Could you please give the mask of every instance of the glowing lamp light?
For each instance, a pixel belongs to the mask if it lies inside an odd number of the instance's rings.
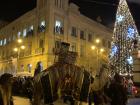
[[[96,39],[96,43],[100,43],[100,40],[98,39]]]
[[[16,48],[12,49],[16,52],[18,51],[18,48]]]
[[[131,55],[127,60],[128,64],[131,64],[129,65],[133,64],[133,59]]]
[[[25,49],[25,46],[23,45],[22,44],[21,49]]]
[[[104,49],[102,48],[101,47],[100,52],[104,52]]]
[[[124,16],[120,15],[117,15],[116,19],[118,23],[119,22],[120,22],[124,20]]]
[[[96,50],[94,49],[97,47],[93,46],[91,48],[92,50]]]
[[[18,43],[22,43],[22,39],[18,39]]]

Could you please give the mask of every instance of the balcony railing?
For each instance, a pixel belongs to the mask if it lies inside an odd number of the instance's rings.
[[[36,50],[35,48],[35,53],[36,55],[41,54],[43,54],[44,50],[44,48],[37,48]]]

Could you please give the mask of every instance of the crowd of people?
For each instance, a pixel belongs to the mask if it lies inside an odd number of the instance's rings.
[[[94,104],[95,105],[125,105],[127,104],[128,94],[130,94],[130,85],[134,85],[133,84],[130,80],[132,79],[129,79],[129,85],[125,78],[121,76],[117,73],[116,73],[113,79],[110,79],[103,88],[97,91],[95,91],[91,89],[90,94],[89,92],[88,104],[91,105],[92,105],[93,102]],[[17,94],[21,93],[20,89],[24,90],[26,91],[22,92],[29,97],[31,100],[33,93],[30,92],[32,91],[29,91],[25,90],[25,88],[22,89],[21,87],[16,87],[18,88],[14,88],[15,93]],[[42,70],[43,69],[42,66],[41,62],[39,62],[38,61],[37,66],[35,70],[34,76],[38,75]],[[1,87],[4,83],[5,87],[7,84],[5,83],[10,83],[5,81],[6,79],[7,81],[9,80],[5,78],[9,78],[13,76],[6,74],[8,75],[8,77],[3,76],[0,77],[0,85]],[[28,88],[30,84],[29,82],[30,78],[24,78],[26,82],[27,79],[28,82],[23,83],[26,85],[24,85],[25,87],[28,86],[27,88],[28,90],[34,87]],[[19,79],[21,78],[17,79],[17,82],[13,82],[16,84],[12,84],[15,85],[17,84],[15,83],[21,83],[23,79]],[[1,104],[2,102],[2,94],[4,93],[0,92],[0,100],[0,105],[2,105],[4,104]],[[70,79],[68,78],[66,81],[66,83],[69,83]],[[73,102],[73,98],[72,100],[72,104],[70,105],[76,105]],[[64,98],[64,102],[68,99]],[[23,85],[18,85],[21,86]],[[10,91],[9,89],[8,91]]]
[[[114,77],[114,78],[107,82],[107,83],[101,90],[97,91],[92,91],[89,96],[90,96],[89,99],[89,105],[93,105],[92,104],[93,101],[94,105],[125,105],[127,104],[128,96],[128,85],[127,87],[125,83],[124,85],[124,81],[123,77],[116,73]]]

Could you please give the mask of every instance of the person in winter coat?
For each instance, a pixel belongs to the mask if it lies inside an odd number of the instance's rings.
[[[109,87],[109,94],[108,94],[111,99],[111,105],[126,105],[127,99],[127,89],[123,86],[122,81],[122,79],[120,75],[116,73],[114,77],[114,79],[111,83]]]
[[[40,73],[43,69],[42,62],[40,60],[39,63],[38,61],[35,69],[34,76],[35,76]]]

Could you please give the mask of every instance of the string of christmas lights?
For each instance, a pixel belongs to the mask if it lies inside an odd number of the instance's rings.
[[[114,30],[113,37],[112,46],[110,56],[110,64],[112,68],[112,72],[114,73],[116,72],[121,74],[119,75],[131,75],[133,70],[133,61],[132,52],[136,47],[138,34],[137,29],[135,23],[131,14],[127,3],[126,0],[120,0],[119,5],[117,10],[116,19]]]

